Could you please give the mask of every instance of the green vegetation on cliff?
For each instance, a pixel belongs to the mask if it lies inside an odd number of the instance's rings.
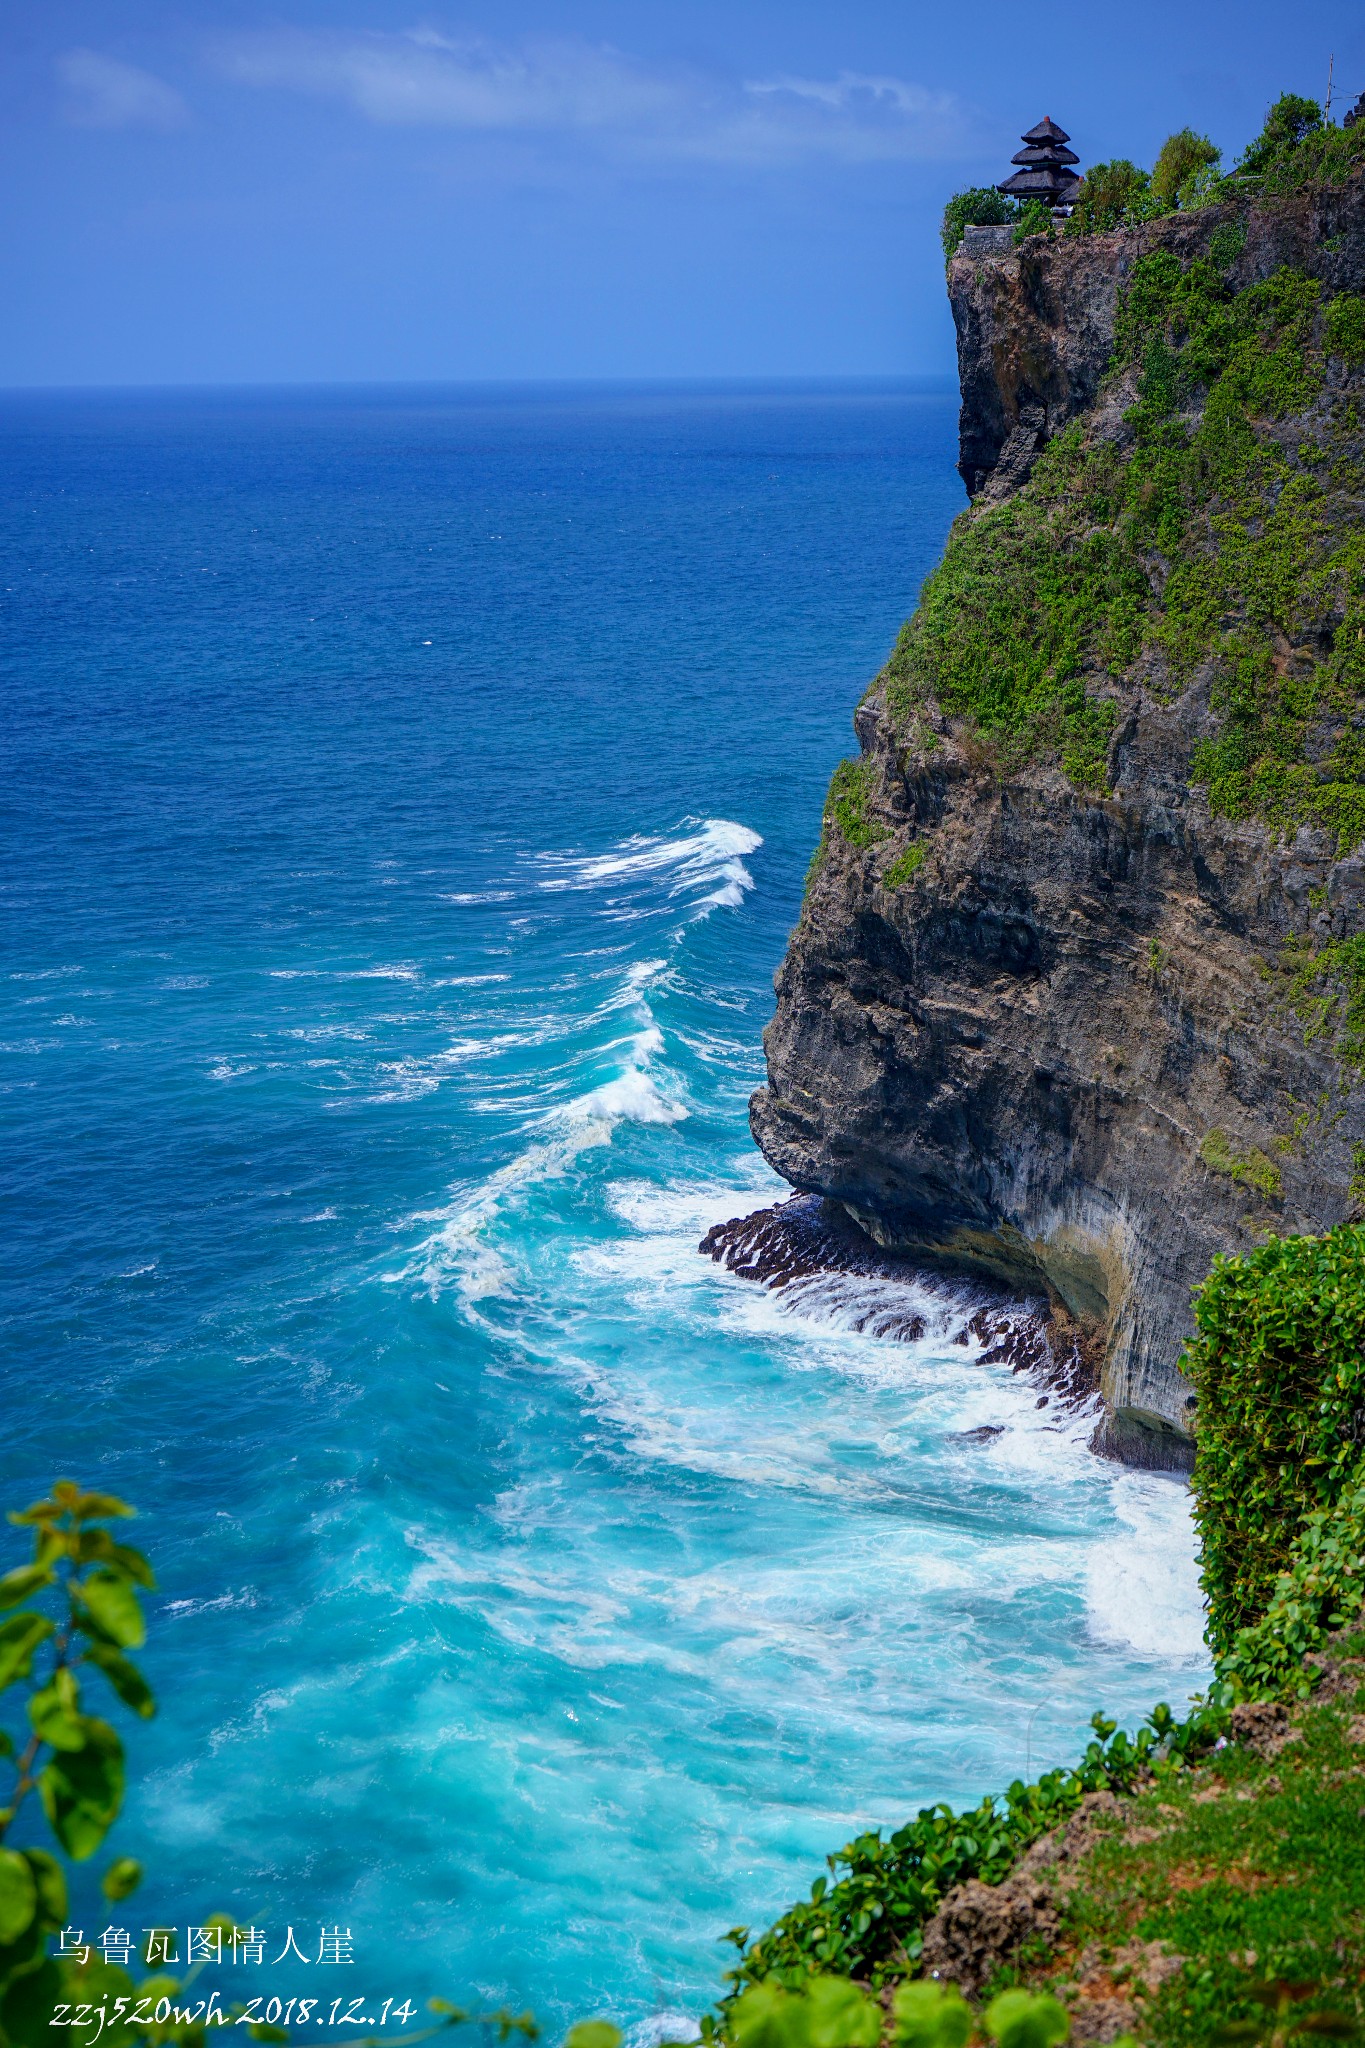
[[[1218,170],[1222,152],[1207,138],[1185,127],[1166,138],[1150,174],[1125,158],[1093,164],[1081,180],[1073,210],[1061,231],[1070,236],[1098,233],[1160,217],[1164,213],[1245,198],[1250,193],[1273,196],[1314,184],[1341,184],[1365,157],[1365,123],[1340,128],[1327,122],[1318,103],[1296,94],[1284,94],[1268,110],[1264,128],[1225,175]],[[940,229],[946,258],[952,258],[967,225],[1015,223],[1025,232],[1053,232],[1051,217],[1035,200],[1023,208],[990,187],[962,190],[947,201]]]
[[[1137,260],[1120,306],[1110,373],[1136,396],[1124,418],[1060,434],[1011,500],[963,514],[884,672],[890,709],[903,727],[928,700],[981,737],[1007,772],[1050,749],[1077,786],[1103,791],[1122,690],[1133,683],[1172,696],[1205,675],[1218,730],[1198,747],[1190,772],[1220,816],[1261,819],[1282,835],[1316,823],[1346,852],[1365,839],[1365,465],[1360,458],[1365,360],[1365,298],[1325,292],[1318,279],[1286,268],[1239,291],[1228,275],[1246,242],[1246,203],[1348,178],[1365,160],[1365,122],[1333,128],[1312,102],[1286,94],[1227,177],[1215,175],[1215,146],[1187,130],[1168,138],[1154,178],[1125,161],[1091,168],[1067,233],[1103,230],[1196,200],[1226,202],[1200,258],[1187,263],[1160,247]]]
[[[1286,2007],[1305,2032],[1351,2037],[1360,2030],[1365,1943],[1365,1861],[1359,1854],[1361,1801],[1365,1786],[1365,1661],[1365,1635],[1336,1641],[1321,1697],[1292,1716],[1266,1711],[1239,1719],[1231,1743],[1194,1771],[1166,1776],[1090,1826],[1091,1839],[1073,1864],[1058,1938],[1046,1954],[1021,1952],[1000,1976],[1056,1992],[1078,2014],[1120,2015],[1134,2036],[1164,2048],[1203,2048],[1211,2042],[1268,2038],[1276,2005]]]
[[[1321,1236],[1276,1239],[1216,1265],[1200,1292],[1185,1367],[1197,1393],[1196,1499],[1216,1682],[1183,1722],[1162,1706],[1134,1738],[1097,1716],[1094,1741],[1076,1769],[1017,1784],[966,1813],[928,1807],[898,1830],[859,1835],[776,1925],[741,1949],[721,2021],[742,2048],[793,2048],[754,1989],[850,1978],[878,1993],[900,2040],[896,1990],[932,1968],[967,1991],[977,2037],[1008,1987],[1056,1999],[1051,2010],[1076,2014],[1078,2039],[1110,2041],[1123,2030],[1162,2048],[1213,2041],[1356,2032],[1365,2019],[1365,1483],[1365,1226],[1344,1225]],[[1186,230],[1131,262],[1099,405],[1049,445],[1014,496],[964,513],[880,679],[899,742],[920,757],[942,717],[954,722],[960,762],[1010,772],[1050,755],[1082,789],[1105,791],[1128,706],[1184,703],[1165,731],[1197,734],[1187,773],[1216,817],[1257,822],[1282,841],[1308,826],[1339,860],[1365,843],[1365,299],[1294,267],[1246,280],[1266,222],[1250,205],[1360,175],[1365,128],[1330,129],[1312,103],[1285,96],[1227,178],[1202,137],[1173,136],[1155,182],[1124,163],[1097,168],[1071,233],[1218,201],[1202,232]],[[1277,986],[1281,1022],[1331,1042],[1346,1084],[1365,1067],[1365,935],[1343,928],[1331,869],[1309,889],[1297,935],[1262,973]],[[1294,1174],[1276,1159],[1340,1116],[1326,1093],[1266,1152],[1220,1122],[1192,1133],[1205,1169],[1275,1201]],[[826,841],[870,851],[885,835],[872,762],[841,768],[826,813]],[[913,878],[926,842],[897,837],[862,865],[888,888]],[[1359,1146],[1349,1196],[1365,1205],[1365,1145]],[[740,2043],[742,2013],[769,2032]]]
[[[1365,1632],[1355,1637],[1365,1591],[1365,1228],[1345,1226],[1322,1237],[1277,1240],[1242,1258],[1218,1261],[1201,1292],[1187,1364],[1199,1396],[1199,1451],[1194,1482],[1218,1683],[1182,1722],[1161,1706],[1134,1740],[1097,1715],[1096,1736],[1076,1770],[1050,1773],[959,1815],[939,1805],[889,1835],[866,1833],[830,1859],[831,1873],[752,1945],[743,1929],[728,2011],[751,1984],[795,1987],[830,1972],[880,1987],[914,1978],[937,1941],[937,1909],[954,1893],[959,1941],[978,1915],[985,1996],[1022,1985],[1107,2022],[1109,2040],[1119,2022],[1162,2048],[1195,2048],[1228,2021],[1248,2029],[1295,1984],[1303,2019],[1326,2012],[1352,2028],[1365,2016],[1365,1864],[1357,1851],[1365,1778]],[[1050,1892],[1012,1894],[1015,1931],[1003,1944],[991,1894],[954,1891],[972,1878],[999,1887],[1044,1834],[1065,1846],[1065,1882],[1033,1859]],[[1305,2031],[1333,2032],[1326,2018]]]
[[[846,843],[857,848],[869,848],[889,836],[886,828],[868,814],[867,801],[875,789],[877,777],[874,763],[865,756],[842,761],[834,772],[826,803],[826,820],[835,824]]]
[[[1137,394],[1122,437],[1087,440],[1079,423],[1052,442],[1021,492],[1001,506],[964,513],[887,665],[888,703],[902,724],[932,696],[945,714],[974,726],[1009,769],[1054,746],[1077,785],[1103,788],[1119,680],[1145,656],[1148,685],[1174,693],[1210,662],[1211,700],[1222,729],[1198,749],[1191,771],[1220,815],[1261,818],[1282,833],[1309,821],[1331,830],[1343,852],[1365,838],[1365,537],[1358,506],[1365,480],[1327,434],[1311,440],[1285,428],[1319,403],[1330,366],[1340,380],[1365,354],[1365,302],[1350,294],[1324,299],[1318,280],[1287,269],[1238,293],[1215,264],[1158,250],[1137,261],[1117,326],[1113,370],[1135,375]],[[1336,439],[1357,424],[1354,397],[1338,400]]]
[[[1215,1745],[1226,1723],[1221,1703],[1199,1707],[1182,1723],[1161,1705],[1132,1739],[1101,1714],[1094,1716],[1095,1736],[1077,1767],[1049,1772],[1032,1785],[1019,1781],[960,1816],[945,1804],[928,1809],[889,1835],[865,1833],[829,1859],[833,1882],[817,1877],[808,1900],[793,1906],[766,1934],[746,1948],[747,1929],[734,1930],[741,1958],[731,1977],[736,1986],[770,1979],[798,1984],[812,1971],[832,1971],[881,1984],[911,1973],[922,1949],[922,1929],[950,1890],[970,1879],[999,1883],[1034,1842],[1069,1819],[1089,1793],[1131,1791],[1152,1768],[1180,1768]]]
[[[1196,1304],[1196,1331],[1184,1363],[1197,1391],[1199,1416],[1195,1489],[1209,1615],[1208,1638],[1216,1656],[1230,1649],[1240,1629],[1260,1619],[1306,1515],[1336,1503],[1365,1449],[1365,1227],[1344,1226],[1324,1236],[1275,1239],[1238,1259],[1218,1258]]]
[[[966,189],[952,196],[946,205],[940,230],[945,257],[950,258],[961,240],[967,225],[1003,225],[1018,222],[1023,209],[992,186]]]

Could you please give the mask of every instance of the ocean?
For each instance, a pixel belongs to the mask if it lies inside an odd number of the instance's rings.
[[[129,1804],[108,1846],[147,1863],[132,1924],[186,1927],[223,1908],[296,1953],[230,1979],[233,1989],[531,2006],[548,2029],[600,2012],[648,2042],[692,2020],[719,1992],[727,1926],[765,1924],[853,1833],[1074,1757],[1098,1706],[1129,1720],[1208,1679],[1186,1489],[1093,1458],[1086,1419],[1039,1407],[1036,1387],[948,1339],[942,1294],[908,1286],[927,1328],[913,1344],[869,1335],[853,1281],[769,1293],[697,1256],[703,1230],[782,1194],[749,1138],[745,1110],[831,767],[854,747],[849,719],[959,512],[955,391],[932,385],[12,394],[0,403],[4,538],[4,1504],[68,1474],[131,1499],[160,1578],[144,1663],[162,1704],[154,1723],[129,1721]],[[353,1966],[317,1962],[321,1927],[351,1929]],[[93,1931],[108,1915],[87,1875],[72,1916]]]

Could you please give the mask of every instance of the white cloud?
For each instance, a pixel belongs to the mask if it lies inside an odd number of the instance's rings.
[[[454,40],[429,29],[403,34],[321,35],[282,31],[239,36],[216,45],[217,68],[244,85],[304,92],[341,101],[376,124],[443,127],[470,132],[591,137],[607,149],[639,157],[724,163],[782,163],[815,156],[864,161],[964,155],[973,149],[972,125],[955,99],[898,79],[845,72],[829,82],[782,76],[746,83],[721,80],[687,68],[649,66],[615,49],[568,39],[531,39],[512,46],[479,39]]]
[[[59,57],[56,68],[66,91],[65,117],[75,125],[105,128],[140,126],[168,131],[186,126],[190,112],[179,92],[145,70],[87,48],[76,48]]]
[[[786,75],[750,82],[745,89],[754,94],[787,94],[844,110],[858,110],[935,120],[954,117],[961,111],[951,95],[934,94],[921,87],[887,76],[843,71],[832,81],[807,80]]]

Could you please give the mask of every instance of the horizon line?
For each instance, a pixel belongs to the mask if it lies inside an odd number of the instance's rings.
[[[0,384],[0,399],[176,395],[241,395],[463,391],[467,392],[737,390],[957,387],[956,375],[946,372],[807,373],[738,373],[610,376],[464,377],[209,380],[193,379],[163,381]]]

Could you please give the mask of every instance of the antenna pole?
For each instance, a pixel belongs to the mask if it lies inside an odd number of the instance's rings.
[[[1324,106],[1324,118],[1330,122],[1333,93],[1334,52],[1329,58],[1329,74],[1327,94]]]

